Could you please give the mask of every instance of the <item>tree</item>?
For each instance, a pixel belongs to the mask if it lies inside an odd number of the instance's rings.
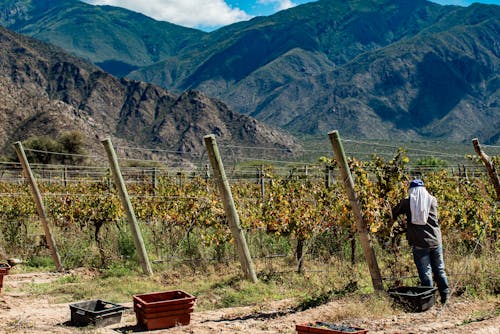
[[[46,136],[34,136],[29,138],[23,142],[27,157],[31,163],[52,164],[80,164],[84,163],[87,152],[85,148],[85,136],[80,132],[75,130],[74,131],[62,132],[56,139]],[[17,161],[17,157],[14,151],[8,153],[8,160],[13,161]]]
[[[57,141],[60,146],[62,153],[67,153],[72,155],[64,155],[60,156],[60,162],[64,164],[66,163],[73,164],[77,164],[84,163],[85,159],[84,155],[86,154],[85,145],[85,136],[80,132],[76,130],[65,132],[58,136]]]

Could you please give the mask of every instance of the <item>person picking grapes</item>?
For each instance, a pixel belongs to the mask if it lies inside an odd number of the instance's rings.
[[[406,231],[407,239],[412,249],[414,261],[419,275],[420,281],[422,286],[433,286],[433,276],[436,281],[441,300],[441,304],[445,304],[448,299],[450,291],[444,263],[441,231],[438,222],[438,207],[436,198],[429,193],[425,187],[424,182],[418,178],[410,182],[409,187],[409,197],[402,200],[393,208],[392,213],[394,220],[401,214],[406,214]]]

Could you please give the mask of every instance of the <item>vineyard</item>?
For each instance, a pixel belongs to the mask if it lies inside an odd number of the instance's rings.
[[[295,157],[286,161],[265,159],[262,154],[253,158],[236,158],[244,148],[222,147],[222,156],[231,161],[226,168],[236,206],[252,257],[261,271],[276,270],[273,261],[281,261],[301,272],[306,272],[319,263],[330,263],[333,257],[350,266],[361,261],[351,207],[339,178],[335,161],[318,151],[312,152],[320,155],[314,162],[304,163]],[[474,251],[497,253],[500,210],[495,203],[494,190],[484,169],[476,158],[469,157],[466,163],[452,169],[445,159],[464,159],[464,155],[416,150],[381,145],[388,152],[372,154],[368,159],[349,158],[349,165],[355,181],[355,186],[380,264],[384,279],[388,285],[414,275],[400,221],[392,221],[391,208],[406,195],[408,179],[417,176],[423,178],[429,191],[437,197],[440,208],[440,221],[447,249],[452,250],[455,257],[466,257]],[[232,265],[237,259],[234,244],[207,156],[199,155],[198,163],[175,167],[159,160],[121,159],[124,178],[149,256],[156,270],[168,270],[185,265],[200,268],[214,262]],[[103,157],[86,156],[77,165],[59,164],[32,164],[64,268],[104,268],[121,263],[136,263],[137,257],[133,240],[109,169]],[[4,163],[0,185],[1,247],[11,256],[19,257],[34,265],[51,261],[32,195],[17,163]],[[464,268],[450,268],[452,280],[465,279]],[[32,155],[45,156],[63,153],[26,150]],[[486,284],[495,292],[499,288],[497,278]],[[348,152],[348,156],[355,156],[356,152]],[[353,142],[359,146],[367,143]]]

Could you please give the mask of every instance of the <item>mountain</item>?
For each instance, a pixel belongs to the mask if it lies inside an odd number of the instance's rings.
[[[497,144],[500,138],[500,47],[497,40],[500,35],[500,6],[474,5],[468,8],[458,9],[413,37],[407,38],[379,49],[363,53],[347,63],[331,71],[294,81],[273,90],[266,100],[259,103],[252,115],[258,119],[285,127],[293,132],[324,133],[333,128],[339,128],[348,133],[367,138],[403,138],[408,139],[427,138],[470,142],[470,138],[479,137],[484,143]]]
[[[141,68],[131,76],[135,78],[142,78],[161,85],[179,89],[197,87],[211,95],[226,98],[239,109],[247,112],[254,111],[255,102],[244,97],[255,95],[261,100],[266,98],[266,94],[278,87],[294,80],[329,71],[348,62],[361,53],[380,48],[413,35],[434,23],[450,9],[422,0],[379,0],[345,1],[323,0],[306,4],[266,17],[259,17],[249,21],[235,24],[220,29],[204,36],[197,43],[187,47],[174,57],[170,58],[146,68]],[[241,94],[246,90],[250,90],[250,94]],[[183,74],[173,76],[172,72]]]
[[[248,116],[233,112],[222,103],[196,91],[187,91],[179,95],[173,94],[155,85],[124,79],[118,79],[85,61],[70,55],[58,48],[15,33],[0,27],[0,125],[0,147],[5,151],[13,142],[37,135],[48,135],[55,136],[63,131],[76,130],[83,132],[92,151],[100,147],[99,138],[111,136],[118,144],[135,147],[139,146],[182,153],[203,153],[203,135],[214,133],[220,143],[285,149],[295,151],[301,148],[291,136],[262,124]]]
[[[280,126],[294,133],[319,134],[338,128],[348,135],[366,138],[435,139],[469,142],[471,137],[479,137],[486,143],[498,143],[500,139],[499,62],[498,43],[500,6],[474,4],[470,7],[442,6],[427,1],[383,0],[341,1],[322,0],[297,7],[266,18],[260,18],[221,29],[204,37],[201,46],[188,47],[177,57],[193,60],[184,77],[169,81],[170,66],[176,62],[170,59],[133,72],[128,76],[179,89],[197,89],[224,101],[234,109],[249,114],[262,121]]]
[[[3,0],[0,6],[0,25],[15,31],[58,46],[79,57],[89,60],[111,74],[120,77],[139,67],[149,65],[178,53],[185,45],[189,45],[206,34],[198,30],[183,27],[165,22],[156,21],[141,14],[115,7],[107,6],[93,6],[77,0]]]
[[[225,27],[210,33],[198,33],[195,38],[186,38],[177,49],[167,52],[155,63],[139,67],[127,74],[127,78],[154,83],[177,93],[194,89],[225,102],[230,108],[297,134],[323,134],[336,128],[349,136],[384,139],[439,139],[469,142],[471,137],[478,137],[483,143],[499,144],[499,65],[498,38],[500,6],[476,4],[468,7],[444,6],[423,0],[321,0],[289,9],[268,17],[259,17]],[[12,24],[19,32],[33,24],[46,32],[48,24],[42,24],[44,17],[51,18],[48,10],[28,25],[17,19]],[[24,3],[29,0],[8,0],[13,3]],[[67,27],[70,37],[77,38]],[[101,10],[108,7],[95,7]]]

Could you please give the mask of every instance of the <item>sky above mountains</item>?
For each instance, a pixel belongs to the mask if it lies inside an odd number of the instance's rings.
[[[161,21],[165,21],[189,27],[210,31],[226,25],[241,21],[248,20],[256,16],[265,16],[270,15],[278,11],[287,9],[302,4],[314,1],[315,0],[150,0],[146,1],[128,0],[81,0],[87,3],[97,5],[109,5],[121,7],[141,13]],[[454,5],[467,6],[475,2],[500,5],[500,0],[433,0],[433,2],[445,5]]]

